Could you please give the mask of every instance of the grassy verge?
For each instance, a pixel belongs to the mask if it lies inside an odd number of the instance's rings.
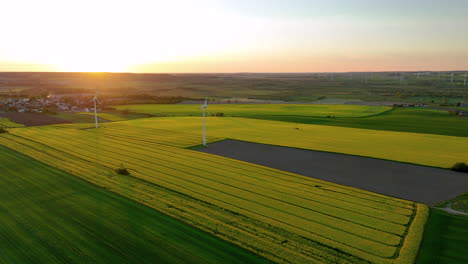
[[[447,207],[449,204],[452,209],[463,212],[468,213],[468,192],[465,193],[454,198],[448,201],[446,201],[443,203],[437,205],[437,207],[442,207],[440,208]]]
[[[243,118],[221,117],[209,117],[207,121],[207,134],[212,137],[221,138],[227,138],[273,145],[340,153],[384,159],[436,167],[449,168],[456,162],[468,162],[468,138],[437,135],[363,129],[343,127],[306,124],[296,124],[284,122]],[[190,132],[201,137],[202,131],[202,118],[190,117],[164,117],[157,118],[134,120],[115,124],[131,127],[135,130],[144,129],[155,129],[179,132]]]

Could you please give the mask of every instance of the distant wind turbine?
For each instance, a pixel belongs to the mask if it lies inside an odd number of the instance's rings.
[[[94,102],[94,106],[95,120],[95,128],[98,128],[98,122],[97,107],[97,103],[101,104],[101,103],[97,97],[96,95],[95,95],[92,100]]]
[[[207,102],[207,98],[206,96],[205,103],[199,108],[203,110],[203,146],[206,146],[206,118]]]
[[[454,74],[452,71],[451,76],[451,84],[453,84]]]
[[[464,86],[466,86],[467,82],[468,73],[467,72],[465,73]]]

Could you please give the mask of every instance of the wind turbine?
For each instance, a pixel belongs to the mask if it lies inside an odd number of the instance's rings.
[[[468,73],[465,73],[464,86],[466,86],[467,82]]]
[[[453,84],[454,74],[452,71],[451,76],[451,84]]]
[[[98,122],[97,107],[97,103],[101,104],[101,103],[97,97],[96,95],[95,95],[92,100],[94,102],[94,106],[95,120],[95,128],[98,128]]]
[[[199,108],[203,110],[203,146],[206,146],[206,118],[207,102],[207,98],[206,96],[205,103]]]

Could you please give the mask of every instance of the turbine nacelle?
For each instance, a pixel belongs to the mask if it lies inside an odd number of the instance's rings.
[[[205,103],[199,108],[202,109],[206,109],[207,107],[207,98],[206,96]]]

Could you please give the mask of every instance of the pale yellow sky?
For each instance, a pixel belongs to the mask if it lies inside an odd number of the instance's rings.
[[[4,2],[0,11],[0,21],[2,36],[0,43],[0,71],[120,71],[143,72],[303,72],[328,71],[440,70],[468,70],[468,34],[467,1],[457,0],[438,1],[432,0],[415,0],[410,3],[402,0],[377,2],[368,0],[331,0],[326,2],[310,0],[260,0],[253,2],[245,0],[131,0],[84,0],[78,1],[48,0],[17,0]]]

